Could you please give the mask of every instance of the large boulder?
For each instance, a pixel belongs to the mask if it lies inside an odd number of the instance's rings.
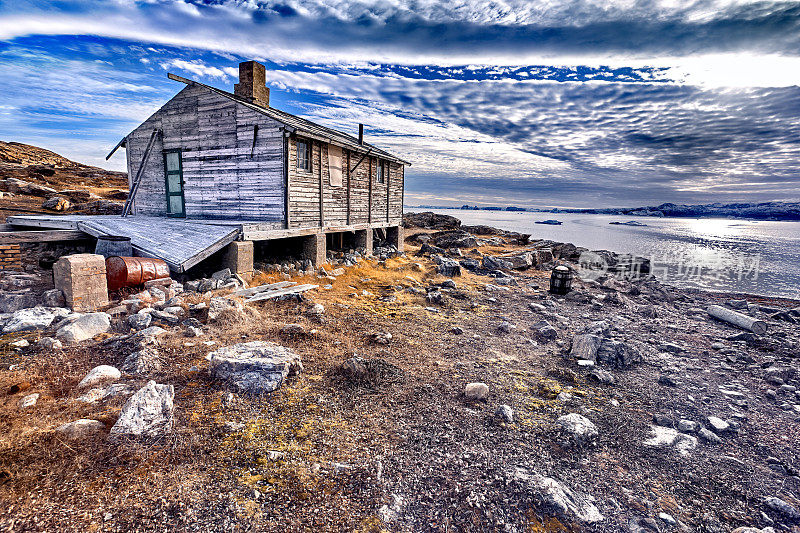
[[[267,341],[251,341],[221,348],[209,354],[210,368],[211,375],[217,379],[225,381],[235,387],[238,391],[250,394],[263,394],[273,392],[279,388],[287,376],[299,373],[302,369],[302,363],[299,355],[289,348]]]
[[[448,277],[461,276],[461,265],[453,259],[443,258],[439,264],[437,271],[444,276]]]
[[[63,342],[70,343],[76,343],[93,338],[94,336],[108,331],[111,326],[109,314],[102,312],[84,314],[76,320],[58,329],[55,336]]]
[[[494,259],[499,259],[508,262],[511,268],[519,270],[524,269],[528,269],[534,265],[533,253],[529,252],[520,252],[518,253],[510,254],[497,257]]]
[[[128,436],[139,437],[156,437],[172,429],[173,422],[174,400],[174,389],[172,385],[159,384],[151,380],[131,397],[124,406],[117,421],[110,431],[110,437]]]
[[[460,227],[461,221],[457,218],[452,216],[436,214],[432,212],[424,212],[420,213],[406,213],[403,217],[403,226],[407,228],[416,227],[430,229],[454,229]]]
[[[494,270],[501,270],[505,269],[508,270],[513,269],[513,264],[509,261],[504,258],[498,257],[493,257],[485,254],[482,258],[481,264],[482,268],[493,271]]]
[[[128,373],[135,374],[146,374],[157,371],[161,369],[161,360],[158,352],[150,347],[146,346],[141,349],[133,352],[127,356],[122,366],[122,370]]]
[[[4,334],[26,331],[30,331],[44,329],[50,326],[56,318],[67,316],[71,312],[66,308],[58,308],[33,307],[35,308],[23,309],[15,312],[6,320],[2,330]]]
[[[445,231],[434,234],[432,237],[437,246],[445,249],[452,248],[474,248],[478,244],[476,238],[468,232],[459,230],[453,231]]]
[[[623,368],[629,366],[642,360],[642,355],[637,350],[627,343],[607,338],[603,339],[596,353],[596,361],[617,368]]]

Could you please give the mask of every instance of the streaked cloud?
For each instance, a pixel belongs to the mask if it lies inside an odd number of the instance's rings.
[[[364,122],[373,140],[411,159],[414,164],[407,172],[407,201],[430,203],[515,203],[521,205],[626,205],[664,201],[800,199],[800,3],[741,0],[585,0],[557,3],[548,0],[488,2],[296,0],[284,2],[241,0],[195,1],[66,1],[48,5],[24,0],[0,5],[0,56],[5,72],[1,79],[0,138],[41,144],[87,162],[101,164],[106,150],[181,88],[164,78],[168,71],[231,90],[240,60],[254,58],[266,62],[273,105],[347,131]]]

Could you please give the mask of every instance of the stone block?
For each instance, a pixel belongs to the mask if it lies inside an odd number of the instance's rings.
[[[311,260],[314,267],[319,267],[325,263],[327,251],[326,240],[326,235],[321,233],[304,236],[303,247],[303,259]]]
[[[102,255],[92,254],[76,254],[62,257],[54,264],[53,269],[55,287],[63,292],[67,306],[76,312],[92,312],[108,305],[108,293],[106,276],[105,259]]]
[[[234,241],[228,245],[224,251],[222,266],[229,268],[231,272],[238,274],[248,282],[252,278],[254,270],[254,243],[251,241]]]

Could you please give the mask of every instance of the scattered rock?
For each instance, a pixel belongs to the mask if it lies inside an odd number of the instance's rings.
[[[703,439],[708,442],[715,443],[719,443],[723,440],[713,432],[708,429],[702,426],[698,431],[698,435]]]
[[[102,431],[106,427],[103,423],[97,420],[89,419],[79,419],[79,420],[61,425],[55,430],[57,431],[67,438],[75,440],[85,438],[96,434]]]
[[[681,433],[675,429],[661,426],[653,425],[651,429],[653,436],[642,443],[646,446],[655,447],[667,447],[675,449],[681,456],[688,456],[692,450],[697,447],[697,438],[691,435]]]
[[[557,339],[557,330],[550,323],[545,320],[540,320],[532,325],[531,329],[536,335],[540,340],[549,341]]]
[[[198,337],[203,335],[203,331],[201,328],[194,326],[188,326],[184,334],[188,337]]]
[[[126,358],[122,366],[122,370],[128,373],[135,374],[148,374],[157,371],[161,369],[161,361],[158,352],[154,349],[150,347],[143,347],[142,349],[131,353]]]
[[[243,311],[243,304],[237,300],[221,297],[212,297],[209,303],[208,310],[208,318],[211,322],[217,320],[221,313],[227,310]]]
[[[26,409],[35,406],[40,396],[40,393],[33,393],[28,395],[27,395],[22,398],[19,403],[20,409]]]
[[[392,338],[391,333],[387,332],[375,332],[370,335],[370,338],[373,343],[381,345],[387,345],[391,342]]]
[[[131,397],[122,409],[119,418],[110,431],[110,437],[124,436],[147,437],[154,437],[171,430],[173,421],[174,399],[174,389],[172,385],[159,384],[151,380]]]
[[[65,298],[63,292],[59,289],[53,289],[45,291],[42,295],[42,302],[45,306],[50,307],[62,308],[66,306]]]
[[[729,423],[715,416],[710,416],[706,418],[711,430],[712,430],[716,433],[721,433],[732,429]]]
[[[475,383],[470,383],[465,386],[464,393],[466,399],[472,401],[484,401],[487,399],[489,392],[489,387],[485,383],[477,382],[473,382]]]
[[[600,369],[595,368],[586,376],[590,381],[594,381],[600,384],[607,385],[612,385],[615,383],[615,379],[614,375],[607,371]]]
[[[766,506],[791,520],[800,520],[800,511],[785,501],[777,497],[767,497],[764,501]]]
[[[131,314],[127,319],[128,324],[132,329],[137,330],[142,330],[150,326],[152,319],[150,313],[143,313]]]
[[[508,405],[505,404],[498,406],[494,414],[495,418],[507,424],[513,423],[513,409]]]
[[[555,479],[532,473],[524,468],[518,467],[512,474],[512,478],[524,486],[539,506],[553,513],[563,522],[567,523],[575,521],[585,524],[592,524],[605,519],[594,504],[592,497],[573,491]]]
[[[556,423],[568,443],[580,446],[594,443],[599,436],[599,432],[596,426],[588,418],[576,413],[571,413],[562,416],[557,419]]]
[[[273,392],[279,388],[287,376],[299,373],[302,369],[302,364],[299,355],[289,348],[267,341],[254,341],[221,348],[209,354],[210,370],[213,377],[217,379],[227,381],[239,391],[250,394],[261,394]]]
[[[88,388],[103,383],[118,380],[121,376],[121,371],[111,365],[101,365],[94,368],[78,383],[77,388],[82,389]]]

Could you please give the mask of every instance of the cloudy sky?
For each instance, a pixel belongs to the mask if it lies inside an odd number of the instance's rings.
[[[634,206],[673,202],[800,200],[800,3],[739,0],[516,0],[435,2],[427,0],[203,0],[118,0],[38,2],[0,0],[0,140],[25,142],[52,149],[78,161],[116,169],[125,167],[122,152],[106,163],[103,156],[121,138],[184,86],[166,79],[167,71],[232,91],[239,61],[256,58],[266,64],[273,106],[352,133],[362,121],[371,141],[413,162],[406,174],[406,200],[409,205]]]

